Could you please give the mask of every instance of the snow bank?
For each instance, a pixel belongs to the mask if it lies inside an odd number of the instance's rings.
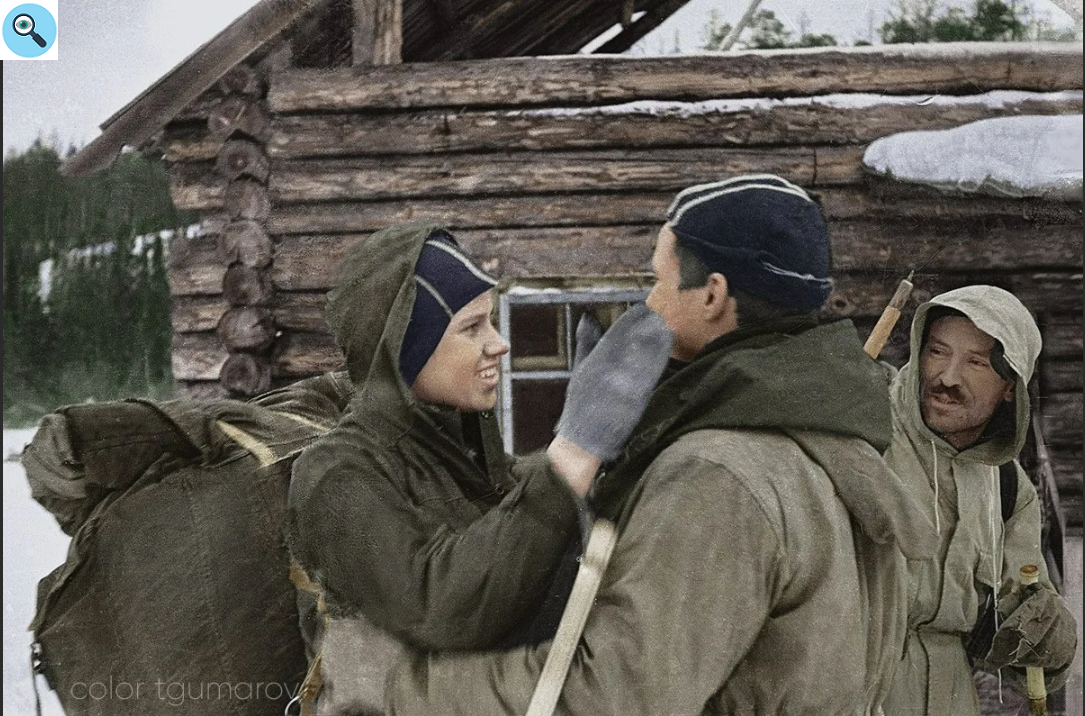
[[[872,143],[865,152],[863,164],[872,173],[901,181],[931,186],[935,188],[1018,198],[1031,197],[1081,201],[1082,195],[1083,115],[1062,116],[1021,116],[981,120],[948,130],[906,132],[882,138]]]
[[[60,530],[52,516],[32,500],[23,467],[14,459],[33,436],[37,428],[3,431],[3,593],[4,597],[3,642],[3,716],[25,716],[34,713],[29,650],[32,637],[27,628],[34,614],[37,582],[65,560],[69,540]],[[62,716],[63,712],[55,696],[42,679],[38,678],[38,688],[42,698],[42,713],[46,716]]]

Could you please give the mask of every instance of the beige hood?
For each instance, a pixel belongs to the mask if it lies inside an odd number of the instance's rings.
[[[905,392],[894,400],[895,408],[905,411],[902,417],[910,428],[919,432],[928,440],[941,440],[922,420],[919,398],[920,380],[918,359],[928,313],[936,305],[960,310],[980,329],[1000,342],[1004,350],[1006,360],[1017,376],[1015,387],[1015,430],[1013,438],[1001,438],[980,443],[963,451],[970,460],[990,465],[999,465],[1015,458],[1020,452],[1026,440],[1030,409],[1027,385],[1033,374],[1042,345],[1041,335],[1034,319],[1026,307],[1012,294],[1002,289],[986,285],[976,285],[953,290],[935,297],[918,308],[912,324],[911,337],[911,360],[902,370],[894,388]],[[916,400],[899,400],[905,396],[916,396]]]

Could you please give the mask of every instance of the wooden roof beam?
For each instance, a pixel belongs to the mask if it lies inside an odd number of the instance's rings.
[[[634,44],[660,25],[690,0],[665,0],[649,10],[638,20],[630,25],[623,22],[623,30],[616,36],[594,50],[592,54],[619,54],[625,52]]]
[[[230,69],[289,28],[298,18],[325,0],[263,0],[183,61],[102,126],[103,133],[61,165],[61,173],[70,176],[85,176],[105,169],[113,162],[125,146],[140,146],[208,89],[215,85]]]
[[[381,65],[398,64],[402,62],[403,31],[403,0],[352,0],[354,19],[353,46],[353,65]]]

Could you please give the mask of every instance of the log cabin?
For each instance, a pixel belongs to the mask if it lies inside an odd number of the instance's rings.
[[[682,5],[679,0],[263,0],[102,124],[102,134],[64,165],[71,176],[99,171],[127,147],[163,156],[169,164],[173,201],[201,215],[201,233],[171,246],[173,373],[180,394],[247,396],[343,365],[323,318],[323,301],[348,246],[389,223],[422,219],[448,226],[485,268],[502,278],[500,324],[515,348],[506,362],[500,406],[510,450],[526,451],[545,441],[560,409],[576,318],[587,309],[600,314],[643,296],[650,285],[649,259],[661,218],[676,190],[739,173],[774,172],[811,190],[829,220],[836,282],[825,317],[848,317],[868,333],[902,277],[919,266],[915,293],[884,356],[898,365],[906,361],[910,310],[933,294],[970,283],[990,283],[1012,291],[1035,313],[1045,344],[1036,381],[1038,446],[1030,456],[1059,541],[1073,535],[1080,595],[1082,380],[1082,199],[973,196],[908,185],[863,171],[863,149],[879,137],[910,130],[948,128],[991,117],[1082,113],[1082,44],[981,43],[756,51],[646,57],[620,55]],[[588,54],[581,49],[610,28],[613,37]]]

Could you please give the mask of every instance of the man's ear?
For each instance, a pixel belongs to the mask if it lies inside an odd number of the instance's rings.
[[[712,322],[718,320],[726,314],[730,306],[734,301],[729,292],[729,286],[726,278],[723,274],[716,272],[711,274],[705,287],[704,302],[704,316],[707,321]]]
[[[1006,402],[1011,402],[1014,398],[1015,382],[1011,381],[1006,381],[1008,385],[1006,385],[1003,393],[1002,400]]]

